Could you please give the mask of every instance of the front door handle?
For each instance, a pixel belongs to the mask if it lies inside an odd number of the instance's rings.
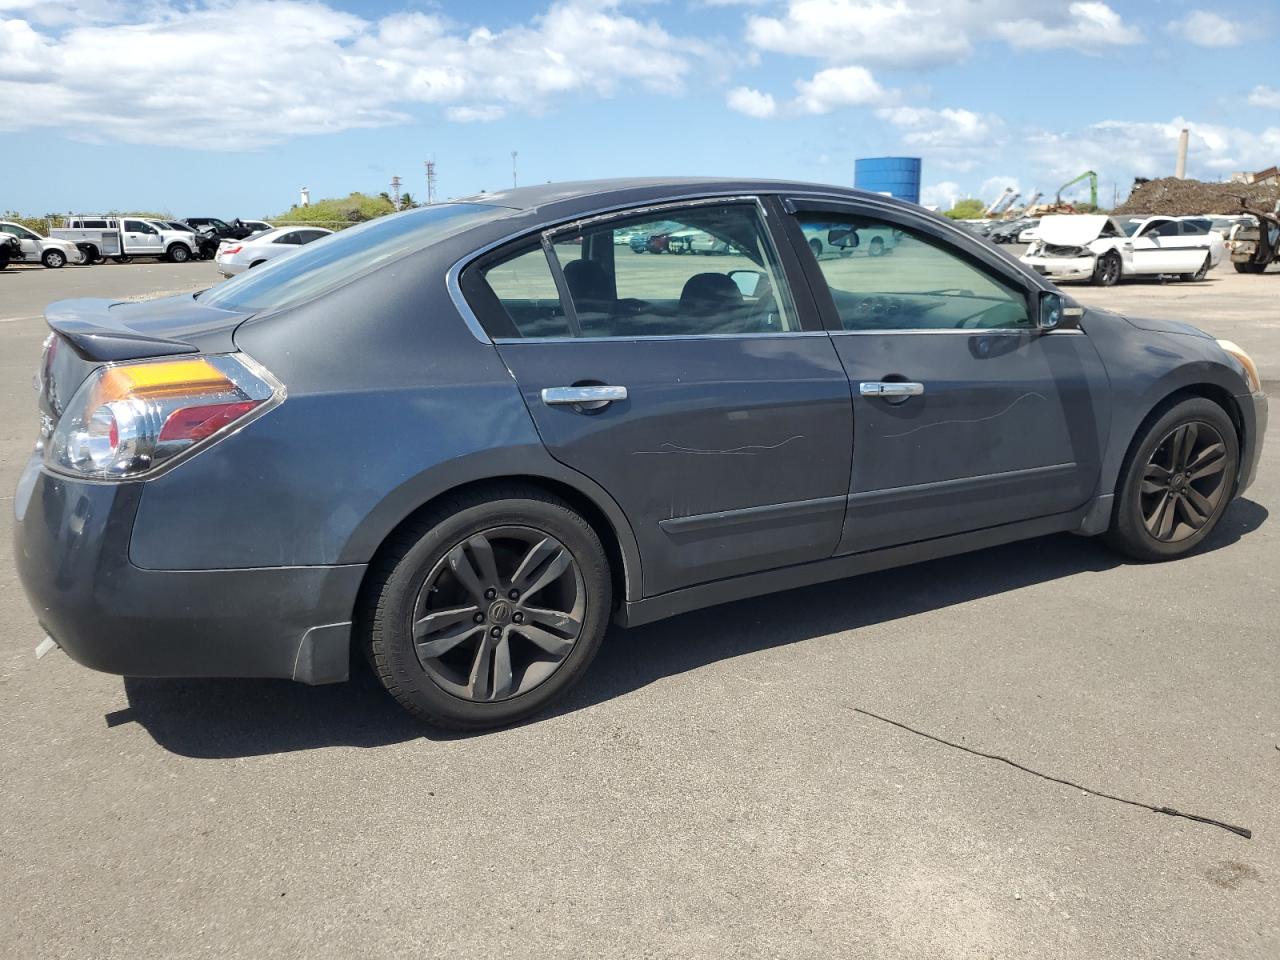
[[[602,385],[589,385],[587,386],[569,386],[545,388],[541,390],[541,400],[548,405],[602,405],[627,399],[628,394],[626,386]]]
[[[860,382],[859,393],[865,397],[910,397],[923,395],[925,391],[924,384],[916,382],[885,381],[881,382]]]

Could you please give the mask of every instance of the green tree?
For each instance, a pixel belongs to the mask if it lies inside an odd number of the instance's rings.
[[[946,211],[945,215],[952,219],[977,219],[981,217],[985,209],[985,204],[978,198],[965,198],[957,201],[950,210]]]
[[[418,206],[409,192],[405,192],[401,195],[400,202],[400,210],[406,210],[413,209]]]

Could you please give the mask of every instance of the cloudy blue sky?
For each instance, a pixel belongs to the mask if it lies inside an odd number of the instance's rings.
[[[1211,179],[1280,162],[1280,4],[1227,0],[1122,0],[1075,2],[1040,0],[390,0],[368,3],[277,0],[29,2],[0,0],[0,207],[35,213],[112,208],[160,209],[179,215],[262,216],[287,208],[304,184],[317,196],[384,190],[395,173],[421,198],[425,157],[437,160],[441,197],[509,185],[512,150],[518,150],[521,182],[648,174],[742,174],[851,184],[854,158],[891,153],[923,156],[926,201],[947,205],[959,195],[995,196],[1005,184],[1049,191],[1087,167],[1099,171],[1106,201],[1140,176],[1171,174],[1178,129],[1192,128],[1190,174]]]

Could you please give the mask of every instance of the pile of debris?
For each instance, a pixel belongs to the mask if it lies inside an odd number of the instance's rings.
[[[1209,183],[1196,180],[1170,177],[1136,183],[1127,200],[1115,209],[1115,214],[1126,214],[1184,216],[1217,213],[1228,214],[1240,211],[1240,197],[1244,197],[1248,206],[1271,210],[1280,196],[1280,186],[1274,181],[1253,184],[1235,183]]]

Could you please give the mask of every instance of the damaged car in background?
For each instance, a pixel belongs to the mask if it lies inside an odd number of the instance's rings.
[[[1203,218],[1181,218],[1157,216],[1135,221],[1126,221],[1102,215],[1049,215],[1041,220],[1038,238],[1020,260],[1035,271],[1055,281],[1086,280],[1108,287],[1130,276],[1176,276],[1183,280],[1202,280],[1209,271],[1223,260],[1226,250],[1223,238],[1217,232],[1203,229]]]

